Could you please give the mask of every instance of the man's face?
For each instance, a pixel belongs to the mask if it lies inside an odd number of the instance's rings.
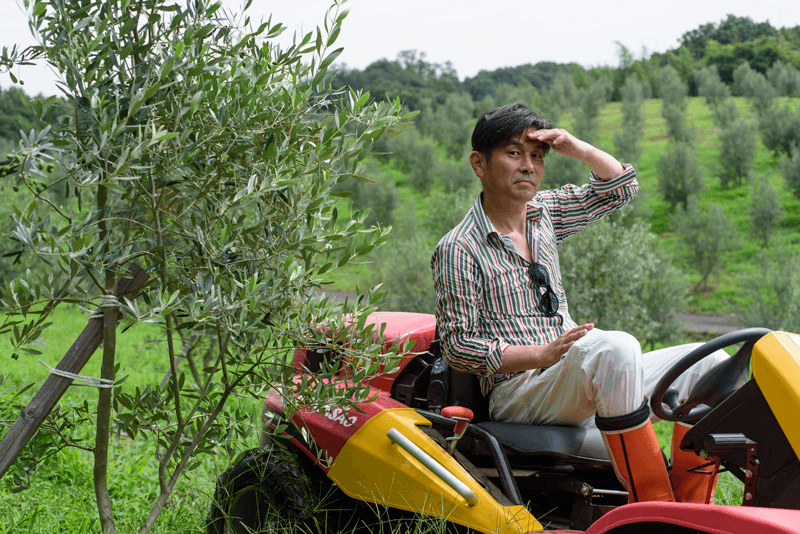
[[[470,157],[470,161],[476,174],[481,180],[487,198],[494,202],[528,202],[535,196],[541,185],[545,168],[544,158],[546,145],[538,141],[528,139],[528,133],[535,130],[528,130],[520,136],[512,139],[506,144],[495,149],[488,161],[483,155],[477,152],[473,152]]]

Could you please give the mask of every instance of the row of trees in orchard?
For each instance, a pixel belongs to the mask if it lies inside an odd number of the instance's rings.
[[[474,200],[480,185],[467,163],[470,132],[479,114],[494,106],[521,101],[588,142],[596,144],[647,172],[640,180],[650,182],[627,215],[598,228],[614,238],[646,243],[656,251],[639,268],[648,275],[631,279],[653,281],[650,287],[632,287],[627,293],[640,297],[640,317],[632,317],[638,307],[608,297],[591,299],[601,293],[597,276],[565,273],[575,315],[581,319],[604,319],[606,324],[645,324],[637,334],[647,343],[666,342],[679,336],[683,328],[674,314],[684,308],[688,299],[711,293],[737,251],[750,246],[764,273],[780,271],[782,257],[797,255],[796,241],[790,235],[794,219],[787,215],[785,191],[800,199],[800,113],[796,97],[800,95],[800,29],[770,29],[769,24],[731,17],[684,36],[677,50],[636,59],[620,44],[620,68],[584,69],[578,66],[542,63],[482,73],[459,83],[451,66],[425,65],[425,55],[414,51],[402,53],[395,62],[384,60],[359,71],[343,69],[336,79],[375,91],[388,78],[379,73],[392,64],[392,83],[402,88],[385,94],[402,98],[405,105],[420,112],[413,127],[403,135],[380,140],[370,168],[375,183],[361,183],[352,191],[354,207],[371,209],[370,222],[396,227],[392,248],[377,252],[378,271],[373,278],[386,284],[390,307],[431,312],[434,305],[428,266],[429,253],[438,238],[458,222]],[[745,300],[761,303],[733,309],[746,321],[777,327],[800,329],[800,311],[789,303],[765,313],[776,294],[753,289]],[[548,155],[545,188],[586,180],[581,163],[555,154]],[[598,248],[605,241],[591,231],[592,237],[567,242],[562,251],[570,265],[584,265],[586,249],[611,258],[610,250]],[[747,213],[748,220],[732,219],[731,211],[716,201],[717,194],[743,196],[738,212]],[[704,104],[711,117],[701,127],[689,108]],[[658,140],[646,135],[646,123],[658,120],[665,130]],[[691,281],[663,265],[672,263],[691,274]],[[660,103],[657,117],[646,115],[645,104]],[[613,106],[620,115],[610,122],[602,117]],[[404,69],[416,78],[414,84],[402,85]],[[779,276],[798,286],[797,276],[783,271]],[[647,240],[642,231],[673,238]],[[724,57],[738,58],[734,68],[729,69]],[[681,261],[671,263],[666,250]]]

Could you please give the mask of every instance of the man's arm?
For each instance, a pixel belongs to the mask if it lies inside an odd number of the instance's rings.
[[[607,181],[612,179],[623,173],[624,168],[614,157],[590,144],[578,139],[565,130],[561,129],[540,129],[527,132],[528,139],[545,143],[558,153],[581,161],[591,169],[600,180]]]
[[[482,298],[482,286],[479,272],[470,255],[455,243],[440,243],[435,249],[432,260],[433,281],[437,299],[436,319],[443,350],[443,354],[450,365],[458,370],[489,377],[496,372],[502,361],[502,355],[508,344],[496,339],[485,339],[476,334],[479,329],[478,303]]]
[[[586,323],[565,332],[554,341],[545,345],[508,346],[503,353],[501,366],[497,369],[497,373],[510,373],[540,368],[547,368],[558,362],[562,355],[566,353],[572,345],[585,335],[595,326],[591,323]]]

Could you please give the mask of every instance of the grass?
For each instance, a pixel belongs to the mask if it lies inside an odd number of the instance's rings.
[[[30,486],[23,491],[14,493],[7,476],[0,485],[0,533],[17,532],[50,534],[55,532],[94,533],[99,531],[93,485],[91,453],[77,448],[66,448],[41,464],[31,478]],[[137,532],[148,513],[158,490],[156,466],[152,444],[145,441],[134,441],[123,437],[113,441],[110,452],[109,485],[119,532]],[[12,350],[5,337],[0,339],[3,375],[8,375],[16,385],[33,383],[34,387],[26,393],[30,396],[47,378],[49,371],[36,360],[40,358],[50,366],[55,366],[86,324],[87,316],[74,307],[66,306],[55,311],[52,325],[46,332],[45,347],[40,357],[23,353],[15,360],[10,357]],[[163,533],[204,533],[204,521],[213,492],[215,475],[225,467],[218,458],[206,457],[199,468],[181,479],[173,497],[159,519],[154,532]],[[118,336],[118,360],[121,365],[119,376],[130,375],[125,386],[132,388],[160,382],[168,366],[162,355],[157,329],[151,325],[137,325]],[[96,404],[97,390],[89,387],[69,387],[59,406],[79,405],[86,401],[93,411]],[[76,430],[73,439],[90,448],[94,439],[94,425],[84,425]],[[99,376],[100,355],[98,351],[81,372],[84,376]],[[5,436],[6,426],[0,422],[0,434]],[[0,389],[0,394],[9,386],[7,382]]]

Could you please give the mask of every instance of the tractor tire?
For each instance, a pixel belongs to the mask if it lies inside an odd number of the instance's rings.
[[[219,477],[207,525],[207,534],[248,534],[260,532],[292,532],[301,526],[323,533],[326,529],[327,511],[320,507],[336,488],[312,462],[293,449],[271,445],[258,449],[252,449],[243,454],[242,459]]]

